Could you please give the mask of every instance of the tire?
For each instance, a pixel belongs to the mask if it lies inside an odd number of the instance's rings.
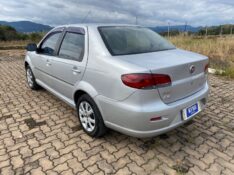
[[[31,88],[32,90],[36,90],[40,89],[40,86],[36,83],[34,75],[29,65],[28,67],[27,65],[26,70],[26,77],[27,83],[30,89]]]
[[[94,101],[89,95],[85,94],[78,99],[77,104],[77,111],[79,120],[82,128],[89,136],[94,137],[100,137],[104,135],[106,133],[107,129],[104,123],[100,112],[97,106]]]

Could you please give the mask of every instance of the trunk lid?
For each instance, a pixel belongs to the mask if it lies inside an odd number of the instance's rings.
[[[130,55],[118,56],[121,59],[135,65],[143,67],[149,69],[152,73],[159,74],[166,74],[171,77],[172,83],[170,86],[162,87],[158,87],[158,91],[163,102],[167,103],[171,103],[184,98],[193,94],[197,92],[202,89],[205,85],[206,81],[206,76],[204,72],[205,65],[208,64],[208,58],[199,54],[178,49],[173,49],[175,50],[170,50],[150,53]],[[194,72],[191,72],[191,69],[194,69]]]

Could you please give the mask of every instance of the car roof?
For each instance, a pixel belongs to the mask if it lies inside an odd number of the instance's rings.
[[[67,27],[93,27],[95,28],[105,26],[105,27],[108,26],[138,26],[140,25],[126,24],[119,24],[111,23],[113,24],[99,23],[82,23],[80,24],[71,24],[63,25],[55,27],[56,30],[56,28]]]

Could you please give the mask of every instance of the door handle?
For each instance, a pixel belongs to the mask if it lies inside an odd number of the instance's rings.
[[[81,73],[81,69],[80,71],[77,67],[73,67],[72,71],[75,73]]]

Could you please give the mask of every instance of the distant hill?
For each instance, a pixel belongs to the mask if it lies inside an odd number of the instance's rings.
[[[155,27],[151,27],[149,28],[159,33],[163,33],[168,31],[168,26],[159,26]],[[170,26],[170,31],[175,31],[184,32],[185,30],[185,25],[177,25],[175,26]],[[186,27],[186,31],[194,33],[196,33],[203,27],[194,27],[189,25]]]
[[[48,31],[53,28],[52,27],[47,25],[40,24],[28,21],[20,21],[14,22],[0,21],[0,25],[5,25],[10,26],[14,28],[19,32],[25,33],[36,32]]]

